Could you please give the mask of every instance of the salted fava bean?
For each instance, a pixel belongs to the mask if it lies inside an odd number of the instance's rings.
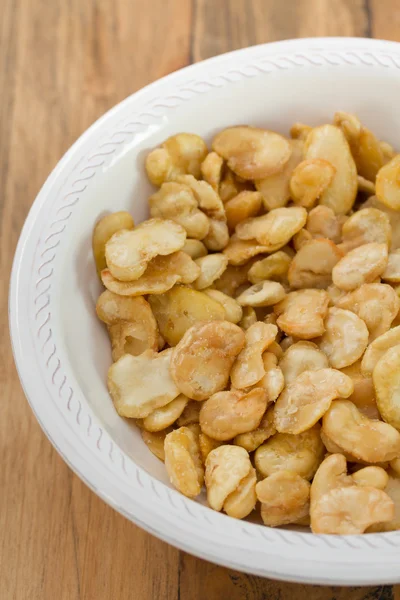
[[[199,290],[207,288],[217,279],[222,275],[228,264],[228,259],[225,254],[215,253],[200,258],[195,261],[200,269],[200,275],[194,283],[195,288]]]
[[[256,188],[262,195],[265,210],[270,210],[285,206],[288,202],[290,198],[290,181],[293,171],[303,158],[304,141],[300,140],[290,140],[289,142],[292,150],[290,158],[280,172],[259,180],[255,182]]]
[[[361,372],[366,377],[371,376],[378,362],[389,349],[400,344],[400,325],[391,329],[374,340],[367,348],[361,362]]]
[[[234,323],[238,323],[241,319],[243,315],[243,310],[239,303],[234,299],[220,291],[211,288],[203,290],[206,295],[217,302],[222,305],[225,314],[224,318],[228,321]]]
[[[347,254],[333,267],[332,274],[333,283],[338,287],[346,291],[351,291],[365,283],[371,283],[385,271],[388,260],[388,249],[387,244],[375,243],[367,243],[352,250]]]
[[[248,274],[248,279],[252,284],[260,283],[266,280],[273,280],[277,279],[280,280],[285,278],[287,274],[291,260],[291,258],[285,251],[278,251],[265,258],[257,261],[250,267]]]
[[[205,464],[206,459],[209,453],[216,448],[217,448],[223,444],[221,441],[215,440],[200,430],[199,437],[199,443],[200,451],[203,463]]]
[[[341,127],[349,143],[353,157],[355,161],[358,173],[362,176],[371,181],[375,180],[376,175],[384,163],[384,155],[381,147],[381,143],[369,129],[362,125],[356,116],[343,112],[339,112],[335,114],[334,123]]]
[[[390,283],[400,283],[400,250],[396,250],[388,255],[388,263],[386,268],[382,275],[382,279]]]
[[[281,171],[290,158],[291,150],[289,142],[282,136],[273,132],[253,127],[238,126],[225,129],[214,137],[212,144],[212,149],[226,160],[230,169],[244,179],[260,179]]]
[[[294,472],[306,480],[311,480],[323,458],[325,453],[325,449],[320,436],[320,427],[318,424],[308,430],[298,435],[294,435],[278,433],[269,438],[265,443],[258,447],[255,453],[255,464],[258,471],[265,477],[282,470],[289,470]]]
[[[193,498],[200,494],[204,479],[204,471],[200,453],[198,437],[187,427],[182,427],[167,434],[164,444],[165,458],[165,464],[168,475],[172,484],[184,495],[190,498]]]
[[[386,532],[400,530],[400,478],[391,472],[389,478],[389,480],[385,488],[385,492],[390,498],[394,504],[394,513],[391,519],[387,521],[378,523],[373,525],[368,529],[368,533],[377,532]]]
[[[346,218],[341,215],[336,215],[332,209],[326,206],[318,205],[309,212],[306,225],[306,231],[314,238],[323,238],[328,239],[337,244],[342,241],[342,228]]]
[[[124,417],[145,418],[154,410],[164,406],[173,400],[179,395],[179,390],[170,375],[171,348],[157,354],[151,350],[147,350],[139,356],[133,356],[127,353],[111,366],[108,372],[108,387],[116,409],[119,415]],[[158,377],[153,377],[156,372]]]
[[[286,387],[279,397],[275,405],[275,426],[279,432],[295,434],[302,433],[314,425],[326,412],[335,398],[348,398],[354,390],[352,379],[334,369],[321,369],[316,371],[306,371],[297,377],[293,383]]]
[[[330,240],[326,239],[312,239],[301,247],[291,262],[288,272],[288,277],[289,283],[292,288],[326,288],[332,281],[332,271],[341,259],[344,253]]]
[[[168,219],[180,225],[186,232],[188,237],[201,240],[208,234],[209,228],[209,222],[207,216],[202,213],[198,207],[198,203],[192,191],[189,186],[174,181],[172,182],[163,183],[159,191],[152,195],[149,199],[150,213],[152,217],[157,217],[163,219]]]
[[[229,440],[242,433],[252,431],[258,427],[265,412],[268,401],[266,393],[263,388],[255,388],[246,393],[233,388],[229,391],[224,391],[213,394],[204,404],[200,412],[200,426],[203,432],[215,440],[224,441]]]
[[[376,395],[376,400],[379,411],[383,419],[392,426],[400,431],[400,399],[399,395],[400,383],[400,344],[387,350],[379,360],[373,370],[372,376]],[[400,450],[397,455],[391,458],[395,458],[400,456]]]
[[[112,357],[114,362],[118,360],[125,354],[129,354],[137,356],[149,349],[154,351],[158,350],[158,344],[157,327],[152,323],[148,330],[145,323],[137,322],[120,321],[112,325],[108,326],[108,330],[111,342],[112,350]]]
[[[281,302],[274,306],[274,312],[278,316],[277,325],[288,335],[303,339],[310,339],[322,335],[325,330],[324,320],[328,310],[329,297],[325,290],[308,289],[289,293]]]
[[[177,420],[177,424],[179,427],[184,426],[188,426],[194,424],[199,424],[199,415],[203,402],[201,401],[189,400],[185,407],[183,411]]]
[[[172,352],[171,365],[171,374],[181,393],[195,400],[203,400],[208,398],[213,394],[224,389],[228,381],[230,372],[235,359],[245,344],[245,336],[241,328],[227,321],[214,321],[206,323],[201,323],[193,326],[187,331]]]
[[[183,174],[190,174],[197,178],[201,173],[201,165],[207,154],[207,146],[201,137],[195,134],[185,133],[180,133],[169,138],[162,144],[161,148],[157,148],[148,154],[145,164],[146,171],[149,179],[154,185],[160,186],[166,181],[170,181]]]
[[[367,466],[369,467],[364,467],[352,474],[353,481],[358,485],[363,486],[368,486],[383,490],[385,489],[389,481],[389,476],[387,472],[382,468],[378,466]]]
[[[331,183],[336,171],[335,167],[329,162],[323,159],[317,159],[303,160],[293,171],[290,181],[290,191],[292,199],[295,203],[308,209],[312,208]]]
[[[354,486],[336,488],[322,496],[311,513],[311,526],[313,533],[345,535],[364,533],[367,528],[376,523],[391,521],[394,515],[394,503],[386,492],[373,487],[361,486]]]
[[[237,266],[245,265],[251,258],[262,253],[266,253],[270,251],[269,246],[260,244],[255,240],[241,240],[235,234],[232,235],[228,244],[224,249],[223,252],[227,257],[230,265]]]
[[[150,261],[144,275],[133,281],[121,281],[113,277],[109,269],[104,269],[101,274],[103,284],[107,289],[116,294],[124,296],[140,296],[148,294],[161,294],[166,292],[178,283],[188,284],[193,282],[200,276],[200,267],[185,253],[180,251],[167,256],[158,256]]]
[[[267,393],[268,399],[271,402],[275,402],[285,386],[285,380],[281,368],[277,364],[278,358],[272,353],[268,352],[264,352],[263,359],[265,374],[258,384],[265,389]]]
[[[244,190],[225,203],[225,208],[227,221],[229,229],[231,232],[235,230],[236,226],[241,222],[248,218],[255,217],[260,211],[262,204],[262,195],[258,192],[254,191]]]
[[[160,460],[165,461],[164,443],[166,435],[173,429],[169,428],[166,429],[155,433],[146,431],[147,430],[142,429],[141,434],[143,440],[146,445],[155,457],[156,456]]]
[[[376,177],[376,195],[379,201],[381,202],[389,208],[398,211],[400,208],[400,184],[399,180],[400,164],[400,155],[396,155],[386,164],[380,169]]]
[[[363,354],[368,344],[369,333],[366,324],[353,312],[339,308],[333,307],[328,309],[328,314],[325,320],[325,332],[319,340],[320,349],[326,354],[332,367],[339,369],[350,365],[357,361]]]
[[[261,502],[261,516],[265,525],[273,527],[289,524],[307,516],[309,512],[310,483],[292,471],[281,471],[273,474],[262,481],[258,482],[256,486],[257,499]]]
[[[267,409],[258,427],[254,430],[236,435],[233,441],[234,444],[243,447],[249,452],[251,452],[255,450],[269,438],[276,433],[273,416],[273,405]]]
[[[285,383],[287,385],[291,384],[303,371],[317,370],[329,367],[329,362],[327,356],[320,350],[316,344],[306,341],[300,341],[290,346],[284,353],[279,363],[279,366],[283,374]]]
[[[144,222],[132,230],[122,230],[115,232],[105,245],[105,256],[108,268],[114,277],[121,281],[131,281],[139,278],[146,271],[149,261],[159,255],[164,256],[169,255],[181,249],[184,245],[186,238],[186,232],[180,225],[172,221],[160,219],[151,219]]]
[[[182,251],[186,253],[194,260],[202,257],[207,255],[208,253],[207,249],[204,245],[200,240],[192,239],[187,239],[182,249]]]
[[[99,319],[108,325],[113,325],[121,321],[127,321],[138,324],[141,323],[147,332],[154,331],[154,336],[156,331],[157,327],[150,305],[143,297],[139,297],[131,298],[118,295],[106,290],[100,295],[96,304],[96,312]]]
[[[384,165],[396,155],[396,153],[393,147],[389,143],[384,141],[380,141],[380,145],[384,158]]]
[[[351,365],[340,370],[352,379],[354,386],[354,392],[348,399],[357,407],[360,412],[370,419],[380,419],[380,415],[377,406],[375,398],[375,392],[371,375],[365,378],[361,371],[361,359]]]
[[[128,212],[120,211],[105,216],[98,221],[94,227],[92,239],[92,249],[98,275],[100,276],[102,270],[107,267],[105,255],[105,247],[110,238],[118,231],[123,230],[132,230],[134,227],[134,221],[132,217]]]
[[[207,491],[207,499],[210,507],[217,511],[221,511],[228,496],[237,489],[244,478],[248,476],[252,469],[252,467],[249,456],[246,450],[237,446],[223,445],[209,452],[206,460],[205,471],[205,483]]]
[[[327,206],[333,210],[336,214],[345,214],[353,207],[357,192],[357,170],[347,141],[341,130],[337,127],[328,124],[312,129],[305,142],[305,160],[320,159],[327,160],[336,170],[331,182],[321,195],[320,200],[320,204]]]
[[[392,233],[389,217],[384,212],[374,208],[365,208],[356,212],[347,219],[342,228],[342,243],[340,247],[346,252],[365,244],[375,242],[379,244],[385,244],[390,248]]]
[[[216,192],[218,192],[220,184],[222,177],[223,163],[223,159],[215,152],[210,152],[204,159],[201,165],[201,172],[203,179],[211,185]]]
[[[370,181],[359,175],[358,175],[357,179],[358,183],[358,191],[367,194],[368,196],[375,195],[376,190],[374,181]]]
[[[359,459],[369,463],[374,463],[388,461],[400,455],[400,433],[390,425],[381,421],[369,419],[359,411],[355,405],[347,400],[336,400],[323,416],[322,427],[325,434],[336,444],[345,451]]]
[[[161,333],[170,346],[174,346],[179,342],[186,331],[199,321],[225,320],[225,311],[221,304],[204,293],[184,286],[176,286],[164,294],[150,296],[149,301],[158,324]]]
[[[245,334],[245,345],[238,355],[232,367],[230,375],[233,387],[239,389],[245,389],[259,382],[265,374],[265,370],[263,360],[263,354],[268,347],[275,339],[278,332],[276,325],[260,322],[256,322],[248,328]]]
[[[236,228],[236,233],[239,239],[244,240],[254,240],[267,247],[267,252],[274,252],[287,244],[294,235],[305,225],[307,218],[307,211],[301,207],[284,207],[272,210],[264,216],[248,219],[238,224]]]
[[[336,307],[352,311],[360,317],[365,323],[369,331],[369,341],[372,341],[390,329],[392,323],[399,311],[400,307],[400,300],[396,293],[390,285],[382,284],[364,284],[336,301]]]
[[[284,287],[280,283],[273,281],[264,281],[253,285],[240,294],[236,299],[239,304],[243,306],[264,307],[271,306],[281,301],[286,295]]]
[[[234,518],[241,519],[247,517],[254,509],[256,505],[257,499],[255,490],[257,481],[256,472],[254,468],[251,468],[247,476],[242,479],[236,489],[228,495],[224,503],[223,509],[226,514]]]
[[[253,307],[248,306],[244,306],[246,307],[243,307],[243,313],[242,318],[238,324],[245,332],[250,327],[257,322],[257,316],[255,311]]]
[[[323,461],[317,471],[311,486],[310,503],[311,528],[314,533],[337,534],[360,534],[373,524],[388,521],[393,518],[394,510],[394,505],[389,496],[381,490],[373,487],[356,485],[351,476],[347,475],[346,458],[341,454],[332,454]]]
[[[165,429],[174,423],[181,415],[188,402],[188,398],[182,394],[166,405],[160,408],[156,409],[143,419],[142,427],[151,432],[157,432]]]

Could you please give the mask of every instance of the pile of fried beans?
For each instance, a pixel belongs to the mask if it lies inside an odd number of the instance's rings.
[[[148,200],[151,219],[136,225],[128,212],[109,213],[96,224],[93,235],[93,250],[97,270],[105,288],[95,308],[110,337],[113,362],[108,373],[108,389],[119,416],[135,420],[146,445],[165,465],[170,481],[185,497],[196,498],[205,486],[209,507],[241,520],[259,509],[264,524],[273,527],[291,524],[326,534],[354,534],[400,529],[400,159],[389,144],[380,140],[354,115],[338,111],[332,123],[313,127],[300,123],[293,124],[289,138],[269,130],[247,126],[228,127],[213,138],[210,152],[202,137],[188,133],[175,134],[148,154],[144,168],[155,190]]]

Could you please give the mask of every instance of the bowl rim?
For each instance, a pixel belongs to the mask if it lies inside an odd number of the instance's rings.
[[[319,58],[325,53],[332,53],[336,60],[347,53],[351,61],[359,53],[363,61],[376,61],[376,65],[387,66],[387,60],[400,69],[400,43],[362,38],[306,38],[263,44],[229,52],[186,67],[168,75],[144,87],[113,107],[90,126],[68,150],[50,174],[32,205],[20,235],[11,272],[9,300],[9,318],[12,347],[19,377],[26,397],[41,427],[55,448],[76,474],[101,498],[119,512],[152,534],[177,547],[197,556],[234,569],[287,581],[325,584],[362,585],[400,582],[399,562],[400,534],[390,533],[361,536],[312,536],[308,534],[282,530],[273,530],[250,524],[242,527],[244,539],[254,534],[256,528],[265,530],[245,551],[235,543],[229,530],[223,541],[219,538],[220,532],[229,529],[230,518],[220,514],[206,516],[210,510],[182,497],[172,490],[163,491],[160,506],[155,506],[159,492],[152,478],[136,466],[135,471],[138,486],[146,491],[147,501],[139,500],[128,493],[128,488],[122,489],[123,470],[126,474],[123,455],[119,467],[114,470],[108,468],[105,478],[102,454],[85,454],[88,450],[87,440],[78,434],[72,440],[63,420],[55,410],[43,411],[38,401],[39,389],[53,397],[39,372],[33,376],[32,368],[26,360],[33,347],[26,348],[27,336],[25,325],[30,321],[22,300],[28,294],[29,286],[24,275],[27,268],[22,259],[29,254],[29,246],[35,242],[35,227],[44,205],[51,201],[55,185],[61,174],[68,169],[92,138],[98,138],[104,127],[133,103],[152,93],[155,89],[212,68],[223,70],[224,65],[266,56],[272,62],[296,56]],[[161,506],[167,500],[193,522],[191,529],[185,521],[181,527],[177,526],[176,518],[166,519]],[[219,527],[212,541],[201,530],[208,527],[208,535],[217,522]],[[378,549],[383,554],[378,570],[373,557]],[[96,446],[100,448],[101,435]],[[201,518],[200,525],[195,521]]]

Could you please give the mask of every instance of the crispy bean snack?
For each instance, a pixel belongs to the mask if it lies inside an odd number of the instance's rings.
[[[205,487],[209,507],[241,520],[257,509],[265,526],[310,526],[315,534],[357,534],[400,529],[400,155],[363,125],[355,115],[337,111],[331,123],[313,127],[298,122],[292,126],[289,137],[259,127],[232,126],[216,134],[209,149],[200,136],[186,132],[172,136],[148,154],[144,167],[154,190],[148,200],[150,219],[136,225],[128,212],[117,212],[103,217],[93,228],[93,251],[96,269],[105,289],[97,300],[96,313],[109,332],[112,360],[106,383],[118,415],[133,419],[151,453],[164,462],[171,484],[188,498],[197,498]]]

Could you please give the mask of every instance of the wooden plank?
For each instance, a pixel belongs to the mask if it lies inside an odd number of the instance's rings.
[[[191,4],[180,0],[154,0],[151,8],[140,0],[90,1],[5,0],[1,4],[0,35],[0,149],[1,281],[3,290],[7,289],[13,253],[23,221],[36,194],[49,172],[78,135],[109,107],[149,82],[187,63],[189,59]],[[130,598],[177,600],[179,551],[150,536],[121,517],[101,501],[76,478],[45,439],[24,398],[13,363],[8,340],[7,298],[4,292],[0,297],[2,416],[0,423],[0,454],[2,458],[0,516],[0,598],[5,600],[29,598],[75,600],[87,598],[124,600]]]
[[[79,0],[0,0],[0,274],[2,289],[7,289],[12,258],[22,223],[36,194],[50,170],[80,133],[108,108],[142,86],[190,62],[237,48],[273,40],[318,35],[372,35],[398,40],[399,6],[392,0],[149,0],[92,0],[86,3]],[[140,530],[105,505],[72,473],[45,438],[28,407],[19,384],[8,342],[7,297],[0,294],[0,382],[2,386],[2,418],[0,422],[0,454],[3,463],[0,472],[0,600],[21,600],[27,598],[74,600],[138,599],[143,600],[225,600],[260,600],[264,599],[297,600],[388,600],[394,596],[390,587],[360,588],[338,588],[303,586],[269,581],[222,568],[180,552]]]
[[[215,0],[195,0],[193,35],[193,58],[197,61],[221,53],[255,44],[293,38],[320,36],[369,36],[369,26],[365,0]]]

